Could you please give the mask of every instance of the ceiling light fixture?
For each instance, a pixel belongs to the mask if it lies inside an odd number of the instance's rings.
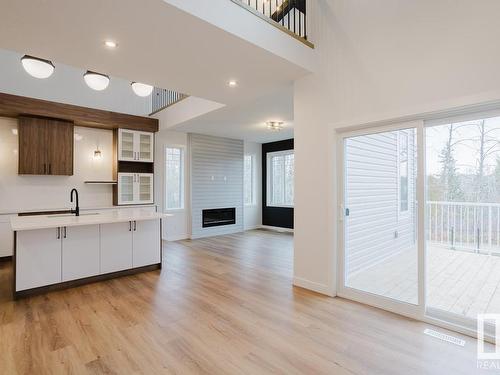
[[[104,43],[105,46],[109,48],[113,48],[112,49],[116,48],[118,44],[114,41],[110,40],[106,40]]]
[[[280,121],[268,121],[267,123],[266,121],[267,127],[268,129],[272,131],[281,131],[283,128],[284,122]]]
[[[84,79],[87,85],[91,88],[97,91],[101,91],[107,88],[110,80],[108,76],[106,75],[90,71],[87,71],[84,75]]]
[[[141,97],[145,97],[149,96],[152,92],[153,90],[153,86],[137,82],[133,82],[132,81],[131,86],[135,94]]]
[[[228,86],[231,87],[236,87],[238,84],[239,83],[235,80],[232,80],[228,81]]]
[[[25,54],[21,59],[22,64],[25,71],[33,77],[40,79],[44,79],[49,77],[54,73],[55,67],[51,61],[31,56]]]

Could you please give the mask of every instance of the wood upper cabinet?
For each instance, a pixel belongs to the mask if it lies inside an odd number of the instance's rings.
[[[29,117],[20,117],[18,133],[19,137],[19,174],[40,175],[73,175],[73,147],[74,143],[73,138],[74,128],[73,123],[54,119],[37,118]]]

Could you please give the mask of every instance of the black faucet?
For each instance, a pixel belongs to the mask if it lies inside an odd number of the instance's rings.
[[[75,214],[76,216],[80,216],[79,199],[78,192],[74,187],[71,191],[70,196],[70,201],[72,204],[73,200],[73,193],[77,194],[76,195],[76,205],[75,209],[70,211],[70,212]]]

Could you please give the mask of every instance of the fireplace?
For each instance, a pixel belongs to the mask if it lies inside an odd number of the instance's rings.
[[[227,225],[236,224],[235,208],[219,208],[217,209],[210,209],[202,210],[202,228],[210,227]]]

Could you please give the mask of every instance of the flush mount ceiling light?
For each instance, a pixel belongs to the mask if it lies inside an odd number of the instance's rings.
[[[107,88],[110,80],[108,76],[106,75],[90,71],[87,71],[84,75],[84,79],[87,85],[91,88],[97,91],[101,91]]]
[[[111,40],[106,40],[104,43],[105,46],[112,49],[116,48],[118,45],[115,41]]]
[[[53,73],[55,69],[54,65],[51,61],[31,56],[25,54],[21,59],[23,67],[27,73],[36,78],[40,79],[44,79],[50,77]]]
[[[267,123],[266,121],[267,128],[272,131],[281,131],[283,128],[284,122],[280,121],[268,121]]]
[[[137,82],[133,82],[132,81],[131,86],[135,94],[141,97],[145,97],[149,96],[152,92],[153,90],[153,86]]]
[[[235,80],[232,80],[228,81],[228,86],[231,87],[236,87],[238,84],[239,83]]]

